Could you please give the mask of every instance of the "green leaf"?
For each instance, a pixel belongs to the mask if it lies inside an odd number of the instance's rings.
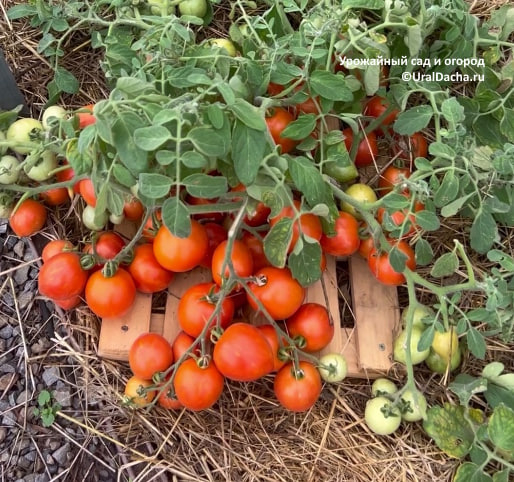
[[[234,168],[237,176],[243,184],[248,185],[254,181],[263,159],[267,143],[267,139],[263,132],[250,128],[240,121],[236,121],[234,127],[232,137],[232,156],[234,163]]]
[[[131,174],[129,170],[120,164],[115,164],[112,169],[115,179],[122,185],[126,187],[130,187],[134,185],[136,181],[135,177]]]
[[[436,278],[440,278],[451,275],[458,269],[459,265],[459,260],[457,254],[454,252],[450,252],[444,254],[436,260],[431,270],[431,276]]]
[[[25,4],[18,4],[20,5],[15,5],[9,8],[7,12],[7,16],[10,20],[14,20],[26,17],[29,17],[37,14],[37,8],[35,5]]]
[[[468,201],[472,197],[476,195],[476,192],[471,192],[465,196],[458,198],[442,207],[440,212],[443,217],[450,217],[455,215]]]
[[[61,91],[72,94],[77,93],[79,89],[79,83],[75,76],[69,71],[62,67],[57,67],[54,76],[54,80],[57,86]]]
[[[358,9],[358,8],[370,10],[379,10],[384,8],[384,0],[345,0],[342,6],[346,9]]]
[[[319,243],[306,242],[302,237],[302,247],[297,254],[296,249],[289,255],[288,261],[288,265],[291,270],[293,277],[304,287],[308,286],[317,281],[321,278],[321,271],[320,267],[321,255],[321,247]]]
[[[436,141],[429,145],[429,155],[436,157],[441,157],[445,159],[453,161],[456,156],[455,150],[448,145],[441,142]]]
[[[412,108],[400,113],[394,123],[393,127],[396,132],[402,135],[411,135],[425,128],[431,120],[433,113],[433,109],[427,105],[421,105]]]
[[[497,377],[502,373],[505,368],[504,364],[500,362],[492,362],[488,364],[482,369],[482,374],[485,378],[492,379]]]
[[[421,238],[416,242],[415,249],[415,256],[416,264],[420,266],[426,266],[431,263],[434,254],[431,246],[429,242],[422,238]]]
[[[492,482],[493,479],[487,474],[483,472],[482,468],[474,463],[470,462],[466,462],[461,465],[458,468],[453,479],[453,482]]]
[[[245,100],[241,98],[237,98],[229,107],[237,118],[246,125],[250,128],[260,131],[265,131],[267,127],[262,110],[252,105]]]
[[[47,390],[43,390],[39,393],[38,398],[38,404],[41,406],[43,406],[47,404],[51,401],[51,393]]]
[[[224,122],[224,116],[223,111],[218,104],[210,104],[207,108],[207,115],[211,123],[215,129],[219,129],[223,126]]]
[[[511,472],[509,468],[504,468],[506,469],[494,473],[492,478],[493,482],[509,482],[509,475]]]
[[[472,447],[475,439],[474,430],[474,424],[471,426],[464,416],[466,409],[464,406],[445,403],[444,406],[436,406],[430,407],[427,411],[427,418],[423,423],[423,427],[429,436],[434,440],[438,447],[448,455],[452,457],[461,458],[468,454]]]
[[[493,408],[503,403],[504,404],[513,410],[514,410],[514,392],[508,390],[493,383],[489,383],[487,391],[484,394],[485,399],[491,408]]]
[[[416,57],[420,50],[423,43],[423,39],[421,31],[421,27],[418,25],[409,26],[407,34],[406,42],[409,48],[409,53],[411,57]]]
[[[487,347],[483,336],[476,328],[472,327],[468,330],[466,338],[468,347],[471,352],[476,358],[480,359],[484,359],[487,349]]]
[[[496,384],[513,392],[514,395],[514,373],[507,373],[509,374],[504,374],[497,377],[493,380],[495,384]]]
[[[353,94],[346,84],[344,76],[334,74],[324,70],[316,70],[312,73],[309,84],[312,94],[317,94],[327,99],[335,101],[351,102],[353,99]]]
[[[498,229],[494,218],[492,214],[480,209],[474,220],[470,232],[470,242],[472,249],[481,254],[485,254],[491,248],[498,233]]]
[[[407,256],[400,250],[395,246],[393,246],[388,255],[391,266],[396,272],[400,273],[405,270],[405,265],[407,260]]]
[[[499,449],[507,451],[514,451],[514,410],[511,409],[503,404],[501,404],[494,408],[493,412],[489,420],[488,429],[489,438]]]
[[[195,127],[188,133],[188,137],[196,148],[202,153],[208,156],[220,157],[226,155],[229,149],[229,140],[212,128],[206,127]]]
[[[417,224],[423,229],[427,231],[437,231],[440,227],[440,223],[439,219],[435,213],[425,210],[423,210],[415,213],[415,219]]]
[[[504,108],[503,111],[503,115],[500,122],[500,130],[506,137],[510,142],[514,142],[514,109]]]
[[[189,217],[189,213],[186,206],[184,204],[178,197],[170,197],[165,200],[162,206],[162,220],[164,224],[172,234],[180,238],[187,238],[191,233],[191,222]]]
[[[144,125],[143,121],[139,116],[134,113],[129,112],[125,112],[115,120],[111,128],[112,139],[113,145],[117,151],[119,157],[125,166],[134,174],[148,171],[148,160],[147,153],[141,149],[135,144],[133,136],[134,131]]]
[[[158,148],[167,141],[171,139],[171,134],[169,130],[163,126],[156,125],[152,126],[144,127],[134,130],[134,143],[140,148],[145,151],[152,151]]]
[[[192,169],[205,168],[208,164],[208,160],[201,154],[195,151],[187,151],[182,153],[180,157],[180,161],[186,166]]]
[[[123,209],[125,201],[123,194],[118,190],[112,188],[107,190],[106,194],[106,204],[107,210],[111,213],[115,215],[120,215],[123,213]]]
[[[284,217],[277,222],[270,230],[264,239],[263,244],[265,255],[272,265],[281,268],[285,266],[287,257],[287,251],[292,239],[293,231],[293,219],[286,217]]]
[[[458,101],[455,97],[451,97],[445,100],[441,105],[441,111],[444,117],[451,127],[456,126],[464,121],[465,117],[464,112],[464,108]]]
[[[139,177],[139,190],[143,196],[145,196],[151,199],[158,199],[168,195],[173,184],[173,180],[167,176],[155,173],[141,173]]]
[[[384,205],[388,210],[392,210],[394,211],[402,209],[409,207],[410,203],[406,196],[392,192],[383,197]]]
[[[467,406],[472,397],[476,394],[485,392],[488,388],[487,380],[482,378],[478,378],[465,374],[459,374],[452,383],[450,383],[449,387],[459,398],[459,400],[462,405]]]
[[[306,138],[312,133],[316,126],[316,121],[317,117],[313,114],[307,114],[305,115],[301,115],[294,121],[289,124],[281,133],[281,137],[288,138],[295,140],[301,140]]]
[[[434,203],[436,207],[442,207],[446,205],[455,199],[459,192],[459,178],[455,176],[454,170],[448,170],[445,174],[440,186],[437,190],[434,195]]]
[[[222,176],[212,176],[200,173],[195,173],[184,178],[182,182],[189,194],[195,197],[210,199],[218,197],[227,192],[228,188],[226,178]]]

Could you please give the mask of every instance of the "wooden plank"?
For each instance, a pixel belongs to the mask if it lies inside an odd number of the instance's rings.
[[[353,309],[356,319],[356,338],[361,370],[386,371],[392,366],[393,338],[393,332],[399,322],[399,311],[397,291],[396,287],[388,286],[377,281],[370,271],[365,260],[358,255],[354,255],[349,260],[350,275],[352,291]]]
[[[118,360],[128,360],[128,354],[131,346],[134,341],[139,335],[150,331],[152,295],[140,293],[138,292],[132,308],[125,316],[117,318],[103,318],[99,338],[98,355],[106,358]]]
[[[150,324],[150,332],[154,333],[163,334],[164,320],[164,314],[160,313],[151,313]]]

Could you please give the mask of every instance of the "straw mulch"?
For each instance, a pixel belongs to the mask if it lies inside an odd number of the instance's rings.
[[[370,395],[370,380],[348,379],[339,384],[325,387],[321,398],[312,410],[304,414],[292,414],[280,408],[273,395],[271,379],[249,384],[228,383],[220,401],[213,409],[199,413],[167,411],[157,407],[149,411],[131,409],[123,406],[121,394],[130,374],[127,364],[97,357],[99,321],[83,306],[71,314],[56,310],[48,322],[56,327],[53,344],[46,353],[33,359],[27,353],[28,363],[60,366],[74,395],[80,402],[81,410],[64,410],[58,415],[54,429],[75,445],[79,444],[79,451],[62,481],[87,480],[93,465],[106,466],[112,473],[112,480],[147,482],[154,480],[227,481],[338,481],[368,482],[373,481],[449,481],[459,461],[450,459],[438,450],[417,424],[403,425],[393,437],[379,437],[369,431],[363,421],[364,406]],[[13,23],[7,20],[5,10],[16,1],[0,2],[0,43],[33,116],[38,116],[46,101],[46,85],[52,77],[50,66],[36,51],[39,34],[21,21]],[[87,38],[75,39],[68,45],[64,65],[80,79],[80,94],[63,97],[63,104],[76,107],[107,96],[99,66],[100,53],[91,50]],[[80,225],[76,220],[76,203],[53,214],[43,235],[48,238],[75,235],[80,239]],[[446,387],[448,382],[420,367],[415,376],[431,405],[457,399]],[[450,220],[430,241],[436,254],[452,247],[452,239],[463,236],[466,222]],[[489,339],[488,361],[495,359],[504,362],[508,369],[514,370],[514,349]],[[28,345],[38,338],[41,328],[31,321],[31,310],[37,310],[36,304],[20,315]],[[475,1],[472,10],[478,15],[484,15],[504,1]],[[485,363],[466,356],[461,371],[477,375]],[[387,375],[401,384],[405,378],[401,367],[395,367]],[[486,260],[476,258],[474,262],[478,273],[488,268]],[[85,447],[93,438],[99,442],[99,448],[94,454]],[[483,302],[482,298],[463,298],[463,306]],[[513,233],[504,232],[505,247],[511,246]],[[420,290],[419,300],[430,303],[430,295]],[[406,306],[406,293],[400,289],[400,307]],[[62,427],[72,426],[79,435],[70,436]],[[211,28],[222,31],[222,24]],[[420,274],[429,276],[427,269]]]

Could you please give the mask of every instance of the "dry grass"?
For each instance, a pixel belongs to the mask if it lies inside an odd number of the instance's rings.
[[[325,387],[320,401],[306,414],[293,414],[282,410],[274,399],[271,379],[249,384],[228,383],[220,401],[213,409],[200,413],[169,411],[157,407],[149,411],[123,407],[121,395],[124,385],[130,374],[126,363],[111,361],[97,357],[99,321],[84,307],[70,314],[57,310],[43,327],[31,323],[31,310],[38,310],[36,302],[23,313],[18,313],[18,322],[24,334],[23,358],[28,367],[58,365],[66,376],[65,380],[80,403],[80,408],[60,411],[53,429],[80,449],[61,480],[87,480],[95,465],[104,466],[111,472],[113,479],[149,482],[154,480],[227,481],[341,482],[398,481],[442,482],[450,480],[458,461],[449,459],[435,447],[417,424],[403,426],[394,437],[377,437],[369,431],[363,422],[364,405],[370,394],[370,380],[349,379],[337,385]],[[46,101],[46,85],[52,77],[51,67],[37,52],[38,32],[22,22],[11,23],[5,16],[6,8],[16,2],[1,0],[0,5],[0,43],[33,115],[37,117]],[[76,107],[106,96],[99,65],[101,55],[91,50],[86,38],[74,38],[66,48],[64,65],[80,78],[81,91],[78,95],[64,97],[62,102],[71,107]],[[421,368],[416,373],[417,384],[426,394],[431,405],[453,398],[442,379]],[[53,216],[44,235],[52,239],[74,233],[81,237],[73,206]],[[465,221],[449,220],[440,232],[429,239],[436,254],[447,250],[456,236],[464,241]],[[504,346],[494,340],[488,340],[488,361],[498,360],[514,371],[514,347]],[[42,355],[32,356],[26,348],[53,324],[55,328],[52,344]],[[227,9],[222,5],[207,35],[218,36],[223,34]],[[475,1],[471,3],[473,12],[482,16],[505,1]],[[468,373],[479,373],[484,363],[470,357],[465,359],[462,370]],[[473,260],[478,274],[489,269],[487,261],[478,257]],[[388,375],[400,383],[404,380],[404,372],[396,365]],[[463,305],[481,304],[484,299],[468,295],[462,300]],[[511,252],[513,231],[504,232],[505,248]],[[13,272],[3,272],[1,289],[10,289],[9,278]],[[74,425],[81,437],[71,437],[63,426]],[[421,290],[418,294],[420,300],[429,304],[432,295]],[[92,439],[96,441],[98,450],[94,454],[87,448]],[[406,292],[400,289],[400,307],[407,302]],[[29,399],[25,407],[28,415],[33,400]],[[32,397],[37,396],[36,387],[31,385]],[[419,272],[428,277],[428,268]]]

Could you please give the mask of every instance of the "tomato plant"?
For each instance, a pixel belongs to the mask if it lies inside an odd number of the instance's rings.
[[[165,372],[172,364],[174,360],[172,347],[168,341],[161,335],[156,333],[144,333],[137,337],[131,345],[129,352],[129,365],[133,374],[139,378],[147,380],[151,380],[156,373],[161,372]]]
[[[372,131],[364,135],[364,138],[359,143],[355,156],[354,162],[357,167],[364,167],[372,164],[378,154],[378,148],[376,134]],[[351,128],[345,128],[342,132],[345,137],[344,141],[347,149],[350,152],[352,148],[354,135]]]
[[[390,254],[385,251],[381,251],[375,247],[370,252],[368,256],[368,264],[374,276],[382,283],[390,285],[399,285],[405,282],[405,275],[401,272],[395,270],[391,263]],[[393,249],[401,253],[405,259],[405,267],[411,270],[415,270],[416,268],[415,253],[408,243],[402,240],[400,240],[396,242],[395,241]]]
[[[387,167],[381,175],[378,182],[378,191],[381,196],[385,195],[392,191],[396,185],[400,184],[403,180],[409,178],[411,174],[410,168],[393,165]]]
[[[266,116],[266,123],[271,136],[276,145],[280,146],[281,152],[285,154],[293,151],[296,146],[297,142],[289,138],[282,136],[282,133],[289,124],[294,120],[294,116],[290,112],[285,109],[280,107],[276,107]]]
[[[153,248],[151,244],[144,244],[136,247],[134,251],[134,256],[128,268],[128,270],[134,281],[137,290],[146,293],[154,293],[166,289],[173,279],[174,274],[161,266],[157,261],[153,252]]]
[[[43,228],[46,222],[47,216],[47,212],[44,206],[37,201],[30,199],[25,199],[9,217],[9,224],[14,233],[19,237],[31,236]]]

